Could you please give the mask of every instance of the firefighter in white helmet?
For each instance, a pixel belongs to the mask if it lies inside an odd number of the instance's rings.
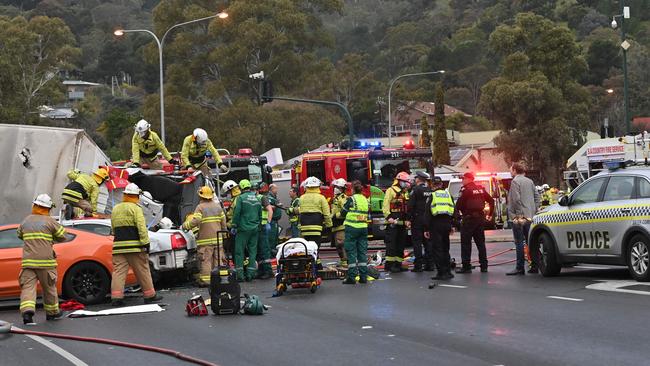
[[[138,167],[144,164],[148,165],[149,169],[162,169],[162,165],[158,158],[158,153],[161,153],[166,160],[172,164],[178,164],[177,160],[173,159],[171,155],[157,134],[151,130],[150,125],[146,120],[142,119],[135,124],[135,131],[132,140],[132,150],[131,165]]]
[[[321,181],[317,178],[312,176],[307,178],[304,183],[307,191],[300,198],[299,204],[300,208],[300,214],[299,219],[302,237],[309,241],[314,241],[320,248],[321,237],[323,229],[332,227],[332,219],[328,202],[326,198],[321,194],[320,189]],[[319,258],[317,262],[319,269],[323,268]]]
[[[33,201],[32,212],[21,224],[17,230],[17,237],[24,241],[21,270],[19,276],[19,284],[21,288],[20,305],[20,311],[22,315],[24,324],[29,325],[34,324],[33,317],[36,308],[37,282],[41,285],[43,296],[43,304],[47,320],[56,320],[62,318],[63,314],[59,311],[57,288],[57,262],[53,246],[54,242],[60,242],[65,240],[65,229],[50,216],[50,210],[54,205],[50,196],[46,194],[41,194]]]
[[[209,138],[207,132],[200,128],[198,128],[193,131],[192,135],[187,136],[184,140],[181,153],[182,164],[186,168],[190,168],[202,171],[205,176],[210,176],[210,170],[207,163],[206,153],[210,152],[216,161],[222,172],[227,170],[217,150]]]
[[[346,192],[346,187],[347,181],[342,178],[332,180],[333,194],[331,202],[331,210],[333,226],[332,229],[332,243],[335,243],[335,246],[340,259],[339,265],[345,267],[347,266],[347,257],[344,249],[345,233],[345,229],[344,225],[345,217],[344,207],[348,199]]]

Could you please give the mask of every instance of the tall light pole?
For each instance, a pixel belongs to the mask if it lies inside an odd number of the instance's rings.
[[[388,144],[390,148],[392,140],[392,130],[391,132],[392,124],[391,99],[392,89],[394,84],[400,79],[408,77],[417,76],[437,74],[443,74],[446,72],[443,70],[436,71],[416,73],[413,73],[400,75],[393,79],[390,84],[388,94]]]
[[[114,31],[114,36],[122,36],[126,33],[146,33],[152,36],[157,43],[159,54],[159,73],[160,95],[160,107],[161,139],[164,144],[165,142],[165,131],[164,108],[164,84],[163,61],[163,53],[164,43],[167,36],[172,30],[178,27],[211,19],[216,18],[224,19],[228,17],[227,12],[221,12],[214,15],[181,23],[174,25],[167,30],[160,39],[152,31],[144,29],[118,29]]]
[[[631,44],[626,40],[625,27],[625,19],[630,19],[630,8],[624,5],[624,0],[620,0],[622,14],[614,15],[613,17],[611,25],[614,30],[619,26],[615,18],[620,18],[621,40],[621,47],[623,50],[623,62],[624,84],[624,114],[626,129],[626,135],[629,135],[631,130],[630,123],[629,107],[628,84],[627,59],[627,51]]]

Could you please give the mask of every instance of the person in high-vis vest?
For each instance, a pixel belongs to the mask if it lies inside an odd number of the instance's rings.
[[[145,304],[159,302],[163,298],[156,293],[150,273],[148,252],[150,243],[149,237],[142,208],[138,205],[140,192],[139,186],[130,182],[125,188],[123,194],[123,201],[115,206],[112,213],[111,224],[114,237],[113,242],[113,271],[111,285],[111,292],[112,306],[124,306],[124,286],[129,267],[132,268],[142,289]]]
[[[146,120],[142,119],[135,125],[135,131],[132,140],[132,150],[131,165],[138,167],[143,164],[147,164],[149,168],[159,170],[163,168],[158,158],[159,151],[167,161],[172,164],[177,164],[178,162],[173,158],[164,144],[156,133],[150,129],[150,125]]]
[[[368,231],[369,204],[368,199],[362,194],[363,188],[361,182],[357,180],[352,183],[354,195],[348,198],[343,208],[343,213],[345,216],[344,226],[345,240],[345,250],[347,254],[348,262],[348,269],[346,277],[342,284],[355,284],[357,274],[359,277],[359,283],[366,283],[368,275],[367,261]]]
[[[91,176],[83,173],[77,174],[75,179],[64,188],[62,195],[62,201],[74,207],[78,207],[84,211],[86,216],[91,216],[97,211],[97,207],[99,194],[99,186],[109,179],[109,173],[107,169],[99,168]]]
[[[200,128],[198,128],[193,131],[192,135],[187,136],[184,140],[181,152],[181,159],[184,167],[202,171],[206,177],[211,177],[210,170],[207,161],[206,152],[210,151],[221,171],[226,171],[227,167],[223,163],[222,159],[220,155],[209,138],[206,131]]]
[[[37,292],[37,282],[41,285],[43,296],[43,304],[47,320],[57,320],[64,317],[58,306],[57,281],[57,262],[53,246],[54,242],[61,242],[65,240],[65,229],[50,216],[50,210],[54,205],[49,195],[40,193],[33,202],[31,215],[27,216],[17,229],[17,237],[24,241],[21,270],[18,279],[21,290],[20,301],[20,311],[25,325],[34,325],[33,317],[35,313]]]
[[[228,262],[223,250],[223,237],[218,235],[218,231],[226,231],[226,219],[222,208],[219,202],[214,200],[214,191],[208,186],[203,186],[198,190],[198,195],[201,199],[195,210],[191,220],[186,221],[183,225],[183,230],[190,230],[195,227],[199,228],[198,236],[196,241],[198,258],[200,265],[199,281],[198,282],[200,287],[207,287],[210,283],[210,275],[213,269],[220,265],[227,266]]]
[[[402,266],[404,249],[407,238],[407,229],[405,225],[407,210],[408,190],[410,183],[409,175],[405,172],[401,172],[397,174],[392,186],[386,190],[383,202],[382,209],[386,223],[385,243],[386,247],[386,258],[384,267],[384,271],[389,271],[394,273],[404,271]]]
[[[298,196],[298,191],[299,191],[297,187],[291,187],[289,190],[289,195],[291,199],[291,205],[287,210],[287,214],[289,218],[291,233],[291,238],[296,238],[300,237],[299,218],[299,213],[300,211],[299,206],[300,200]]]
[[[441,177],[435,176],[432,181],[434,190],[429,200],[430,206],[425,219],[425,237],[431,240],[432,247],[435,252],[434,257],[436,261],[437,273],[432,279],[441,280],[448,280],[455,276],[451,273],[450,260],[450,241],[449,237],[452,231],[452,219],[454,212],[454,203],[450,193],[444,187]]]
[[[333,227],[332,228],[332,243],[334,243],[340,260],[339,265],[344,267],[347,266],[347,259],[346,250],[344,249],[345,235],[345,229],[344,222],[346,217],[343,209],[349,198],[345,192],[347,183],[345,179],[339,178],[332,182],[334,196],[331,203],[331,210]]]
[[[226,225],[229,232],[232,227],[232,220],[238,197],[241,193],[238,183],[232,180],[229,180],[223,183],[222,189],[227,198],[229,199],[230,203],[226,210]],[[231,233],[226,240],[224,244],[224,250],[227,255],[234,257],[235,236]]]
[[[270,232],[268,236],[269,246],[272,255],[277,252],[276,249],[279,239],[279,221],[282,217],[283,204],[279,201],[277,196],[278,192],[278,186],[275,184],[270,184],[269,187],[269,195],[268,193],[269,202],[272,207],[273,211],[269,221],[270,225]]]
[[[273,275],[271,261],[271,249],[269,243],[269,239],[272,228],[270,220],[273,216],[274,209],[270,202],[269,191],[269,187],[266,183],[261,182],[258,187],[258,191],[256,196],[262,207],[262,215],[259,230],[257,249],[257,253],[258,271],[257,278],[262,279],[270,279]],[[250,257],[255,259],[255,256]]]
[[[251,184],[249,180],[243,179],[239,184],[242,193],[237,199],[237,204],[234,212],[231,231],[235,236],[235,254],[234,258],[238,282],[249,281],[256,277],[257,268],[255,260],[257,252],[257,246],[259,231],[262,215],[262,206],[255,193],[251,191]],[[244,273],[244,263],[246,250],[248,252],[250,260],[247,269],[247,273]]]
[[[304,239],[315,242],[320,249],[321,238],[323,229],[332,227],[332,220],[329,205],[326,198],[321,194],[320,189],[321,181],[317,178],[312,176],[307,178],[304,183],[306,191],[300,198],[300,216],[299,220],[301,229],[301,234]],[[318,270],[322,268],[320,257],[317,261]]]

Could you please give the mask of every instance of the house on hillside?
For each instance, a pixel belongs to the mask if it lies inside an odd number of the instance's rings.
[[[400,102],[395,110],[391,114],[391,126],[392,136],[419,136],[421,127],[420,122],[425,115],[429,117],[429,122],[432,126],[435,113],[435,103],[431,102],[426,102],[410,101],[408,102]],[[472,116],[452,106],[445,104],[444,109],[445,116],[450,116],[457,113],[461,113],[468,117]]]
[[[78,80],[65,80],[62,84],[66,87],[67,95],[67,99],[69,103],[71,103],[85,99],[85,93],[90,89],[101,85],[101,84],[89,82]]]

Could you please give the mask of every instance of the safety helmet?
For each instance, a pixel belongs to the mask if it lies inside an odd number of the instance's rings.
[[[99,180],[95,179],[98,184],[100,184],[109,179],[109,173],[107,169],[103,168],[99,168],[93,173],[95,177],[99,178]]]
[[[196,128],[193,132],[193,136],[195,141],[199,144],[204,144],[208,140],[208,136],[207,132],[203,129],[199,128]]]
[[[410,180],[409,174],[403,171],[397,174],[395,179],[399,180],[400,181],[409,182]]]
[[[142,137],[144,136],[146,132],[150,129],[150,125],[146,120],[142,119],[136,123],[135,127],[135,131]]]
[[[169,218],[165,217],[163,217],[160,221],[159,225],[161,229],[171,229],[173,225],[173,223]]]
[[[554,187],[550,189],[551,193],[555,193],[554,194],[558,193],[558,189]]]
[[[260,182],[257,188],[258,192],[263,193],[265,193],[269,191],[269,185],[264,182]]]
[[[224,191],[224,192],[228,192],[238,185],[237,184],[236,182],[232,180],[229,180],[225,182],[222,187]]]
[[[309,188],[316,187],[320,187],[321,183],[321,182],[318,178],[311,176],[306,179],[304,183],[305,187]]]
[[[129,183],[125,188],[123,193],[126,194],[135,195],[139,195],[140,193],[140,188],[134,183]]]
[[[251,187],[251,183],[248,179],[244,179],[240,181],[239,184],[240,189],[244,190],[245,189],[250,189]]]
[[[336,187],[343,188],[346,186],[347,182],[346,180],[342,178],[339,178],[332,181],[331,185]]]
[[[39,194],[33,202],[33,204],[41,207],[50,208],[55,207],[54,203],[52,201],[51,197],[47,194]]]
[[[551,187],[547,184],[543,184],[542,187],[542,189],[547,190]]]
[[[214,197],[214,191],[208,186],[202,186],[198,191],[199,198],[200,197],[209,200],[213,199]]]

